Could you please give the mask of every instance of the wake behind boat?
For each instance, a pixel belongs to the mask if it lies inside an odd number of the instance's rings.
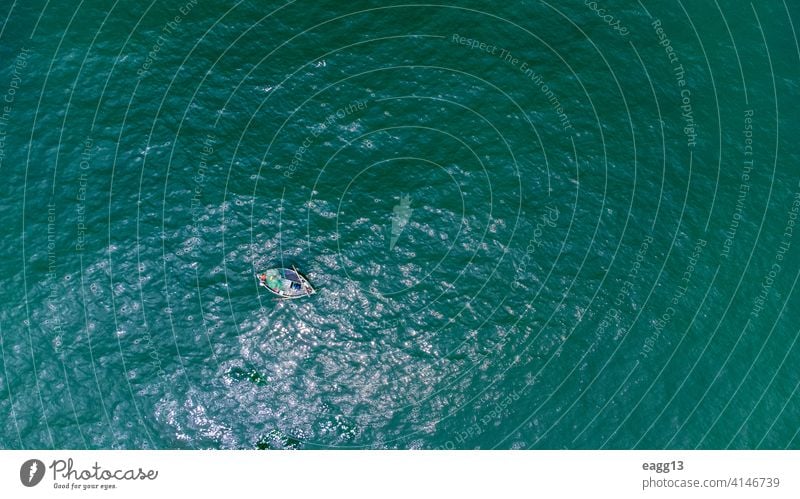
[[[310,295],[315,293],[314,289],[308,281],[293,267],[292,269],[282,268],[276,268],[267,270],[257,275],[260,285],[266,288],[275,294],[283,298],[292,299]]]

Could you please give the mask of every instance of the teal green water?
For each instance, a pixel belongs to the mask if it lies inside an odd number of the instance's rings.
[[[0,150],[3,300],[0,322],[0,448],[502,448],[799,448],[798,310],[800,175],[797,8],[792,2],[619,2],[406,4],[383,2],[155,2],[2,2],[0,35]],[[256,285],[257,270],[296,264],[318,290],[311,298],[279,302]]]

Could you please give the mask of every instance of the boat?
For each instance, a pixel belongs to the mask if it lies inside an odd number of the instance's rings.
[[[290,269],[286,268],[272,268],[256,275],[260,285],[282,298],[293,299],[311,295],[315,293],[314,289],[305,277],[298,272],[294,266]]]

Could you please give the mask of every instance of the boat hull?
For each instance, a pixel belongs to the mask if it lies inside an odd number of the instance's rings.
[[[275,268],[261,272],[256,276],[260,285],[281,298],[290,299],[305,297],[315,293],[315,291],[308,281],[294,269],[280,268]]]

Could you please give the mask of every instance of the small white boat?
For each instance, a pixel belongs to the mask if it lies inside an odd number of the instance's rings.
[[[305,277],[304,277],[293,267],[292,269],[284,268],[273,268],[257,274],[259,284],[282,298],[292,299],[310,295],[315,293],[314,289]]]

